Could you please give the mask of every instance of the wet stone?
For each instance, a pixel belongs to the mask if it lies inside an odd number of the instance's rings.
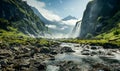
[[[64,47],[60,50],[63,52],[74,52],[76,51],[72,50],[72,48],[68,47]]]

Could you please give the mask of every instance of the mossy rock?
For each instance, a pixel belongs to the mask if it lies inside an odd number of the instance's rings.
[[[46,47],[43,47],[40,49],[40,53],[50,53],[51,49],[50,51],[50,48]]]

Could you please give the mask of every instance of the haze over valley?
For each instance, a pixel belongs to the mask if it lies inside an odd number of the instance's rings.
[[[56,1],[58,0],[51,1],[43,0],[40,1],[36,0],[34,1],[30,0],[26,0],[29,5],[31,6],[34,11],[36,15],[38,15],[41,19],[46,25],[49,29],[49,30],[51,33],[51,35],[48,34],[44,37],[53,38],[74,38],[78,36],[74,35],[71,35],[71,34],[76,23],[78,21],[82,19],[83,13],[89,0],[83,1],[85,0],[79,1],[81,0],[76,0],[75,2],[71,0],[72,1],[65,0],[67,1],[62,0],[58,1],[60,0]],[[82,3],[81,4],[81,5],[80,7],[78,2]]]

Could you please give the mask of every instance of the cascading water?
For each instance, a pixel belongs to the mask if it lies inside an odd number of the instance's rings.
[[[77,38],[79,36],[81,28],[81,21],[77,21],[79,22],[76,22],[76,24],[72,31],[71,35],[73,35],[69,37],[72,38]]]

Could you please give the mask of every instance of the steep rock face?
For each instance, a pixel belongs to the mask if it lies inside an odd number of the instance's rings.
[[[87,38],[88,33],[89,34],[92,34],[93,36],[95,35],[99,35],[97,34],[103,33],[113,28],[114,27],[114,23],[113,22],[110,26],[110,23],[106,22],[113,17],[120,9],[119,10],[120,6],[120,0],[92,0],[94,1],[90,1],[87,6],[85,11],[84,14],[81,25],[81,29],[79,37],[82,38]],[[108,26],[109,24],[109,28]]]
[[[27,5],[27,3],[21,0],[0,0],[0,19],[3,19],[8,21],[11,25],[11,27],[17,28],[18,30],[19,31],[24,33],[25,34],[32,35],[36,36],[43,35],[43,34],[46,30],[46,28],[44,24],[43,24],[39,18],[39,17],[36,16],[30,6]]]

